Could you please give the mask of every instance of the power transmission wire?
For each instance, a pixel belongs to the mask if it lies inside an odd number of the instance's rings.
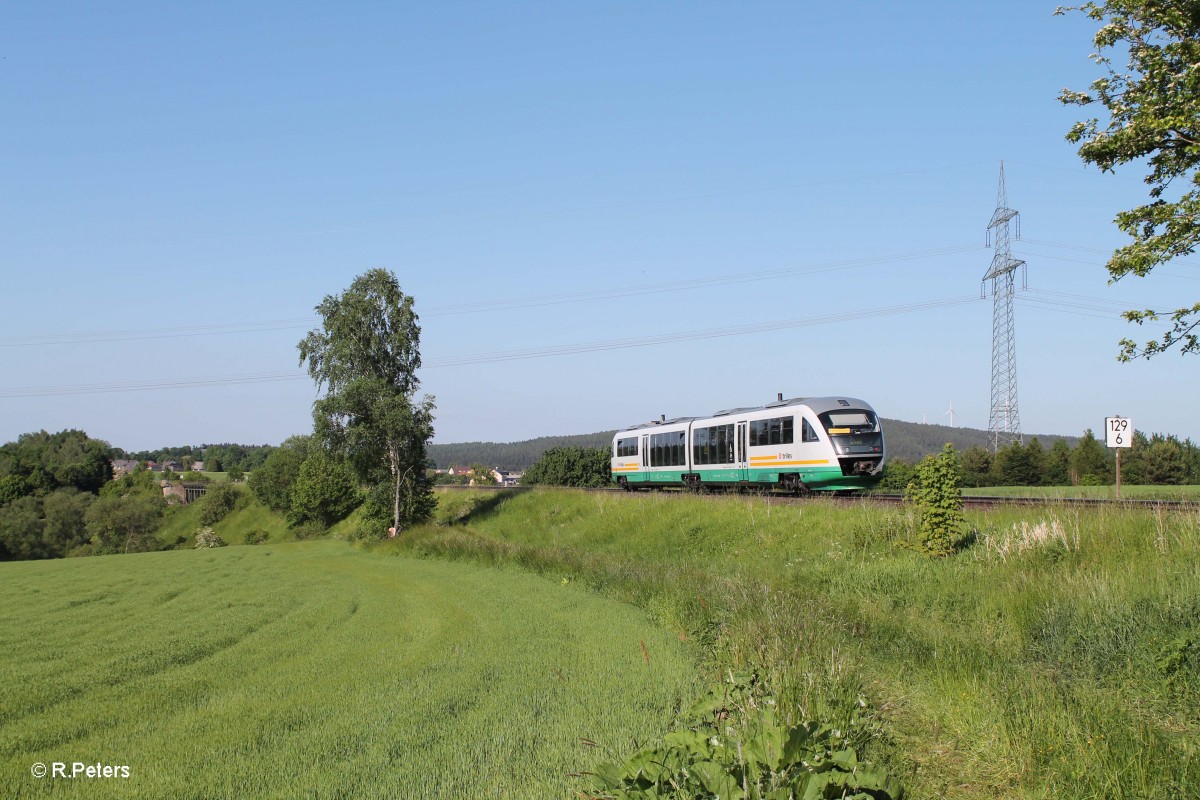
[[[973,295],[811,317],[702,330],[489,353],[463,355],[424,363],[423,369],[446,368],[651,346],[663,344],[751,334],[931,310],[978,302],[978,295]],[[135,381],[131,382],[53,386],[0,388],[0,398],[25,398],[79,395],[247,384],[309,379],[306,374],[294,372],[266,372],[221,376]]]
[[[863,268],[897,262],[918,260],[979,250],[984,248],[977,244],[959,244],[924,250],[761,271],[733,273],[705,278],[632,286],[593,289],[576,292],[432,307],[422,312],[424,318],[614,299],[768,280],[784,277]],[[267,332],[283,330],[303,329],[319,322],[319,317],[304,317],[176,328],[40,334],[16,337],[0,337],[0,347],[19,347],[128,341]]]

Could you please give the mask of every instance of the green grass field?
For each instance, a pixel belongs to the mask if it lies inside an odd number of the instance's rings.
[[[1010,497],[1058,499],[1079,498],[1116,499],[1116,490],[1114,486],[1087,486],[1031,487],[1016,486],[1014,487],[987,487],[964,489],[963,495],[989,497]],[[1121,490],[1121,499],[1132,499],[1200,501],[1200,486],[1194,485],[1175,486],[1157,485],[1122,485]]]
[[[478,512],[460,509],[451,515],[465,526],[424,528],[392,547],[427,556],[516,564],[640,605],[678,636],[702,644],[711,676],[726,667],[760,670],[782,700],[781,710],[793,718],[842,719],[860,697],[871,713],[861,732],[867,756],[883,761],[906,784],[909,798],[1200,798],[1200,517],[1195,512],[1119,508],[1071,509],[1053,504],[968,513],[977,541],[954,557],[933,560],[903,547],[913,520],[908,509],[815,502],[790,507],[763,498],[707,498],[661,495],[628,496],[536,491],[482,500]]]
[[[511,569],[394,557],[327,541],[0,564],[0,797],[246,798],[251,797],[567,797],[582,781],[569,775],[664,731],[677,707],[697,694],[694,653],[671,633],[650,624],[644,613],[572,585]],[[30,768],[38,761],[128,766],[128,778],[34,778]]]

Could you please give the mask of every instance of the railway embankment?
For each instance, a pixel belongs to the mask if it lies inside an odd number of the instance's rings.
[[[910,547],[915,523],[910,508],[864,501],[783,503],[772,497],[720,497],[535,491],[445,494],[441,522],[389,545],[411,554],[519,566],[641,606],[680,639],[691,642],[702,652],[708,680],[730,673],[759,674],[787,717],[833,721],[856,750],[905,782],[908,798],[992,798],[1195,797],[1200,775],[1200,519],[1193,507],[1027,503],[966,508],[970,536],[953,556],[931,559]]]

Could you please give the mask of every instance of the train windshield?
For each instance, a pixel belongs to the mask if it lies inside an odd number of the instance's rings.
[[[828,434],[851,434],[874,433],[879,431],[878,420],[872,411],[847,409],[822,413],[819,417]]]

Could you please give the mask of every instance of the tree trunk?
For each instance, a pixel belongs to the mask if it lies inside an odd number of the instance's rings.
[[[398,455],[394,447],[389,447],[389,462],[394,484],[393,499],[393,535],[398,535],[400,531],[400,505],[401,483],[402,476],[399,470]]]

